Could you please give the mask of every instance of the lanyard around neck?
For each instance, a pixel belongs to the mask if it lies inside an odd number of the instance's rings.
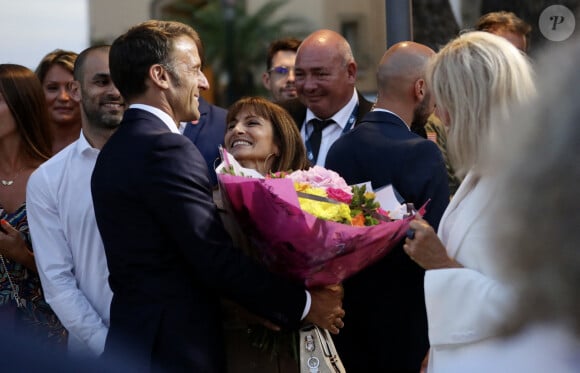
[[[312,146],[309,140],[312,133],[314,129],[309,133],[307,125],[305,131],[306,136],[305,145],[307,153],[307,157],[311,164],[316,164],[317,159],[314,159],[314,155],[312,150]],[[356,120],[358,114],[359,104],[357,103],[354,108],[350,115],[348,120],[342,132],[341,131],[341,136],[348,132],[352,127]]]

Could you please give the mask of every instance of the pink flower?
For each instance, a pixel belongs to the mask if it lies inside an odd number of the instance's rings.
[[[293,181],[307,183],[313,187],[317,187],[326,189],[330,188],[339,189],[352,196],[352,192],[351,188],[341,176],[337,173],[319,166],[315,166],[305,171],[299,170],[288,175]]]
[[[387,211],[379,207],[380,208],[377,208],[376,212],[386,217],[390,218],[389,211]]]
[[[341,189],[333,188],[334,187],[329,187],[326,192],[327,192],[327,196],[332,199],[346,204],[350,204],[352,200],[352,194],[347,193]]]

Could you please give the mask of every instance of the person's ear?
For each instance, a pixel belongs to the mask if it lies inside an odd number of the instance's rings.
[[[80,82],[75,80],[68,83],[67,88],[68,91],[70,96],[75,102],[80,103],[82,98],[81,90],[80,86]]]
[[[271,90],[270,83],[270,75],[268,72],[264,72],[262,75],[262,82],[265,88],[269,91]]]
[[[148,76],[153,84],[161,89],[168,89],[170,85],[170,78],[169,73],[165,67],[160,64],[153,64],[149,69]]]
[[[348,80],[354,84],[356,84],[357,65],[356,62],[352,61],[347,64],[347,74]]]
[[[424,99],[427,92],[426,89],[426,85],[425,80],[421,78],[421,79],[416,80],[414,86],[414,93],[416,100],[420,102]]]

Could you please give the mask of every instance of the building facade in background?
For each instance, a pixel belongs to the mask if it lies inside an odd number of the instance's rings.
[[[304,35],[321,28],[327,28],[341,33],[350,43],[356,60],[358,64],[358,89],[371,95],[376,91],[375,82],[375,73],[376,65],[386,48],[385,5],[383,1],[371,0],[359,0],[355,2],[351,0],[290,0],[277,11],[280,17],[285,16],[303,18],[305,28],[299,31]],[[123,33],[132,25],[153,18],[164,18],[162,9],[174,0],[124,0],[120,2],[116,0],[89,0],[91,43],[110,43],[119,35]],[[245,0],[248,13],[252,13],[270,0]],[[201,1],[191,0],[190,3],[198,3]],[[256,79],[260,79],[260,74],[256,74]],[[272,39],[277,38],[274,34]]]
[[[317,29],[325,28],[340,32],[350,43],[358,66],[357,89],[371,97],[376,93],[375,78],[376,66],[386,48],[386,26],[385,1],[375,0],[288,0],[274,13],[274,18],[291,17],[300,19],[300,30],[287,30],[289,34],[295,32],[298,37],[304,36]],[[511,2],[492,0],[410,0],[413,8],[413,29],[414,41],[425,44],[437,50],[461,30],[471,28],[482,12],[502,8],[512,11],[532,25],[533,30],[532,47],[541,45],[544,41],[537,33],[537,18],[540,11],[551,4],[563,3],[576,11],[579,0],[515,0]],[[152,18],[167,19],[167,13],[163,11],[171,4],[177,1],[188,4],[200,5],[213,1],[207,0],[89,0],[89,11],[91,44],[112,42],[116,36],[123,33],[132,25]],[[243,4],[248,14],[253,14],[271,0],[213,0],[231,4]],[[212,70],[210,65],[207,71],[213,89],[224,89],[225,84],[220,77],[219,67],[215,69],[216,77],[212,78]],[[252,75],[258,86],[265,65],[264,61],[262,66],[251,66]],[[204,97],[213,103],[216,96],[211,92],[205,92]],[[272,35],[271,40],[277,39],[280,35]],[[264,46],[264,58],[267,50]]]

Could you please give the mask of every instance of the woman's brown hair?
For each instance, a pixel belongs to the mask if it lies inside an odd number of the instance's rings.
[[[36,69],[35,73],[40,81],[42,83],[51,67],[58,65],[62,67],[66,70],[73,74],[74,68],[74,64],[78,55],[75,52],[58,49],[51,52],[44,57],[39,64]]]
[[[246,110],[255,115],[268,120],[272,123],[273,131],[273,139],[278,147],[280,152],[273,161],[271,171],[275,172],[280,171],[286,171],[304,169],[308,168],[310,165],[306,157],[306,151],[298,129],[294,121],[288,112],[281,107],[262,97],[245,97],[235,102],[229,109],[227,116],[227,123],[234,121],[239,112]]]
[[[45,96],[40,82],[35,73],[23,66],[14,64],[0,64],[0,93],[3,97],[15,121],[17,129],[22,139],[22,146],[21,150],[24,156],[40,163],[50,158],[52,145],[49,127],[49,116]]]

